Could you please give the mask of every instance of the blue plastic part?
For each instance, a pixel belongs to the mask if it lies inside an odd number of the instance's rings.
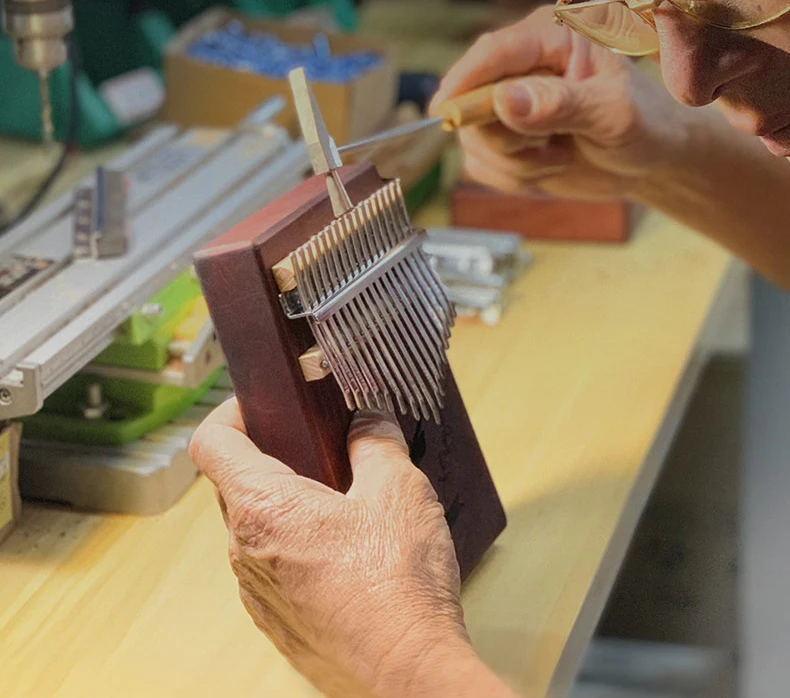
[[[283,80],[293,68],[304,67],[309,80],[313,82],[347,83],[379,65],[382,60],[381,56],[372,52],[360,51],[333,56],[329,41],[324,34],[317,34],[311,44],[288,44],[274,34],[248,31],[241,22],[234,20],[219,29],[207,32],[192,43],[187,49],[187,54],[194,59],[224,67],[252,72]]]

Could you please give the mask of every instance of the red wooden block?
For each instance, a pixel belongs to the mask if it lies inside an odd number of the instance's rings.
[[[341,391],[331,376],[312,382],[305,381],[297,358],[316,342],[305,319],[289,320],[282,309],[272,267],[334,219],[323,176],[314,177],[225,233],[195,256],[196,267],[220,342],[227,358],[229,372],[249,434],[260,449],[288,464],[298,472],[344,492],[352,482],[346,449],[346,438],[351,415],[345,405]],[[466,577],[505,526],[505,515],[450,369],[446,376],[446,397],[440,426],[432,422],[416,422],[410,417],[398,418],[411,448],[412,459],[429,477],[444,507],[457,552],[462,577]],[[360,202],[383,184],[372,165],[357,165],[340,171],[352,200]]]
[[[641,207],[623,200],[607,201],[580,201],[563,199],[531,193],[507,194],[474,184],[458,183],[453,190],[451,200],[452,222],[454,226],[517,232],[529,238],[567,241],[626,242],[641,216]]]

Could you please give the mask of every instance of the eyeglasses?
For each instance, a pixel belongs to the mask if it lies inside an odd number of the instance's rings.
[[[631,56],[643,56],[656,53],[659,49],[659,40],[653,15],[654,10],[663,0],[558,0],[555,9],[555,18],[558,23],[567,25],[589,40],[619,53]],[[790,0],[741,0],[737,3],[732,0],[666,0],[674,7],[706,24],[730,30],[750,29],[767,24],[790,12]]]

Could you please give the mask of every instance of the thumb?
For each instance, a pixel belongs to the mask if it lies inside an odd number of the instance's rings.
[[[576,134],[590,136],[601,126],[597,117],[601,112],[598,102],[604,102],[605,96],[596,95],[585,81],[571,81],[562,77],[546,76],[529,76],[504,82],[495,87],[493,96],[495,112],[502,123],[517,133],[542,135],[561,134]]]
[[[348,492],[349,497],[363,497],[374,496],[381,491],[400,473],[415,468],[409,458],[409,451],[401,429],[394,415],[388,413],[369,410],[360,410],[353,417],[348,436],[348,444],[349,458],[353,473],[353,483]]]

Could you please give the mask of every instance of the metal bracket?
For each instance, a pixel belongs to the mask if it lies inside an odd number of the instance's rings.
[[[33,414],[43,407],[44,397],[41,387],[41,367],[37,365],[33,366],[21,363],[0,381],[0,421],[14,418],[21,415]]]
[[[93,363],[84,368],[82,372],[97,376],[111,377],[151,384],[166,385],[189,389],[199,388],[214,372],[225,364],[225,358],[210,319],[203,326],[195,339],[183,353],[175,346],[173,351],[174,357],[163,370],[157,371]]]

